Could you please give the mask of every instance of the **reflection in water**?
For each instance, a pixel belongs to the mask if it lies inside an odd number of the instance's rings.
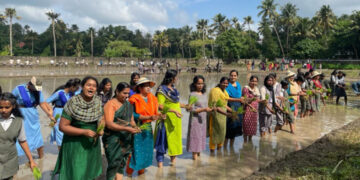
[[[243,144],[243,137],[237,137],[233,148],[223,149],[211,156],[207,145],[206,151],[202,152],[199,160],[195,161],[191,160],[191,153],[186,152],[186,140],[189,114],[184,110],[182,120],[183,148],[184,154],[178,157],[175,166],[169,166],[170,158],[166,156],[163,169],[156,168],[156,159],[153,160],[153,165],[148,168],[145,174],[131,178],[127,177],[125,179],[182,179],[198,180],[217,179],[238,179],[249,175],[260,168],[265,166],[275,160],[283,157],[289,153],[306,147],[323,135],[348,123],[356,119],[360,116],[359,110],[352,108],[348,108],[341,106],[328,105],[321,113],[305,119],[298,119],[296,122],[296,135],[289,134],[289,127],[284,125],[284,129],[261,140],[258,133],[250,143]],[[51,172],[55,165],[58,151],[55,145],[49,144],[49,137],[51,129],[48,125],[49,121],[41,110],[41,129],[45,142],[45,157],[43,160],[35,159],[43,173],[43,179],[50,179]],[[192,81],[193,75],[185,74],[181,74],[177,83],[177,88],[180,92],[181,96],[180,98],[182,103],[187,103],[189,95],[189,85]],[[45,98],[49,97],[56,87],[65,83],[68,79],[67,77],[43,78],[43,90]],[[18,84],[27,82],[30,78],[1,78],[0,83],[4,90],[10,91]],[[16,179],[25,180],[33,178],[29,169],[24,165],[27,161],[25,157],[20,157],[21,166]],[[216,85],[221,77],[228,74],[210,74],[205,76],[208,90]],[[114,76],[109,76],[115,86],[118,82],[123,81],[128,82],[130,78],[129,75],[118,75]],[[153,80],[159,84],[163,77],[156,75],[146,75],[149,79]],[[246,86],[248,74],[240,74],[240,83]],[[360,105],[360,101],[348,102],[352,104]],[[106,160],[104,159],[103,169],[106,169]],[[107,76],[98,76],[99,80]],[[260,75],[260,83],[264,77]],[[105,179],[103,174],[99,179]],[[153,92],[157,89],[153,88]]]

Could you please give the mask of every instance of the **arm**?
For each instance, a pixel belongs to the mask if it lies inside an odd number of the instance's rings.
[[[239,98],[231,98],[231,97],[227,100],[233,102],[237,102],[244,103],[244,98],[243,97]]]
[[[53,111],[49,104],[45,102],[41,102],[43,103],[40,103],[40,106],[43,111],[51,120],[56,121],[52,115],[53,113]]]
[[[34,161],[31,154],[29,147],[26,140],[24,141],[19,141],[19,143],[21,147],[25,153],[25,154],[27,157],[30,163],[30,168],[32,169],[38,165],[34,162]]]
[[[136,129],[131,127],[118,124],[114,123],[114,119],[115,111],[113,108],[111,103],[107,103],[104,108],[104,116],[105,124],[107,128],[113,131],[127,131],[133,133],[137,132],[137,130]],[[133,117],[133,115],[132,114],[131,121],[134,121]],[[135,122],[132,123],[134,124],[129,124],[136,126]]]

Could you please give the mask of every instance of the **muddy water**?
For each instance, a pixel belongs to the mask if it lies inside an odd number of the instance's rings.
[[[185,150],[188,123],[188,113],[183,111],[182,125],[183,129],[183,144],[184,154],[178,157],[174,168],[169,165],[170,159],[166,156],[163,169],[156,168],[156,159],[153,160],[153,165],[148,168],[145,174],[140,176],[134,175],[133,179],[238,179],[249,175],[260,168],[265,166],[276,159],[284,157],[286,154],[306,147],[325,134],[346,124],[354,120],[360,116],[360,111],[356,108],[329,105],[323,108],[322,113],[317,114],[310,118],[302,119],[296,121],[296,135],[289,134],[289,127],[286,127],[277,133],[261,139],[258,135],[254,137],[252,143],[243,144],[242,137],[237,137],[233,148],[224,149],[213,154],[210,154],[208,147],[201,155],[199,160],[195,161],[191,159],[192,155]],[[56,162],[58,151],[56,145],[49,144],[49,137],[51,129],[47,126],[49,122],[41,111],[41,129],[45,142],[45,158],[41,159],[37,159],[37,155],[35,151],[33,154],[43,174],[43,179],[50,179],[50,174],[54,167]],[[50,95],[56,87],[66,82],[67,77],[50,77],[48,78],[43,78],[43,90],[45,98],[50,96]],[[193,75],[187,74],[181,74],[177,83],[177,86],[181,94],[181,102],[186,103],[189,93],[189,84],[191,83]],[[18,84],[27,82],[27,78],[1,78],[0,83],[4,91],[9,91]],[[29,168],[25,167],[26,157],[20,157],[20,168],[15,179],[33,179]],[[212,74],[205,76],[208,90],[215,86],[220,78],[223,74]],[[109,76],[114,85],[121,81],[129,81],[129,75],[120,75],[116,76]],[[240,82],[244,87],[250,74],[240,74]],[[147,77],[159,83],[163,77],[156,75],[148,75]],[[104,157],[104,170],[106,165]],[[264,80],[260,77],[260,83]],[[104,77],[98,76],[99,80]],[[104,175],[102,177],[98,179],[104,179]],[[352,105],[358,105],[358,102]]]

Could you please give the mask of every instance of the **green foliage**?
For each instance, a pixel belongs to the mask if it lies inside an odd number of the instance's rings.
[[[38,167],[34,167],[33,170],[33,175],[35,180],[40,180],[42,176],[40,169]]]
[[[190,96],[188,104],[191,105],[195,104],[198,100],[198,97],[194,96]]]
[[[98,134],[105,129],[105,124],[101,123],[97,128],[96,133]]]
[[[169,113],[167,112],[171,109],[167,106],[164,106],[161,112],[163,114]]]
[[[320,44],[320,43],[315,40],[310,39],[306,38],[306,39],[300,41],[295,44],[291,51],[292,57],[302,59],[313,58],[318,57],[320,56],[320,52],[324,49],[323,48]]]
[[[242,58],[242,55],[249,49],[249,45],[247,44],[246,43],[246,39],[244,38],[244,34],[239,31],[235,29],[231,29],[219,35],[216,39],[217,49],[216,54],[217,52],[217,57],[221,57],[222,58],[228,63],[234,62],[236,60]]]
[[[51,54],[50,45],[48,45],[42,52],[40,55],[41,56],[50,56]]]
[[[149,53],[149,51],[145,49],[140,49],[132,46],[132,43],[128,41],[114,41],[110,42],[105,50],[104,55],[107,57],[142,57],[147,53]]]
[[[0,56],[6,56],[10,55],[9,46],[5,46],[1,52],[0,51]]]
[[[262,54],[264,57],[270,59],[268,60],[273,60],[278,56],[279,52],[278,50],[279,50],[277,43],[274,40],[274,38],[271,33],[270,27],[266,24],[263,31],[263,40],[261,48],[262,50]]]
[[[145,123],[139,126],[139,128],[143,131],[151,131],[152,129],[151,124],[149,123]]]

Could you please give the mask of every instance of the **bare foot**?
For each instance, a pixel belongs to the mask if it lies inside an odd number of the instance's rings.
[[[158,168],[162,168],[163,166],[163,162],[158,162]]]

